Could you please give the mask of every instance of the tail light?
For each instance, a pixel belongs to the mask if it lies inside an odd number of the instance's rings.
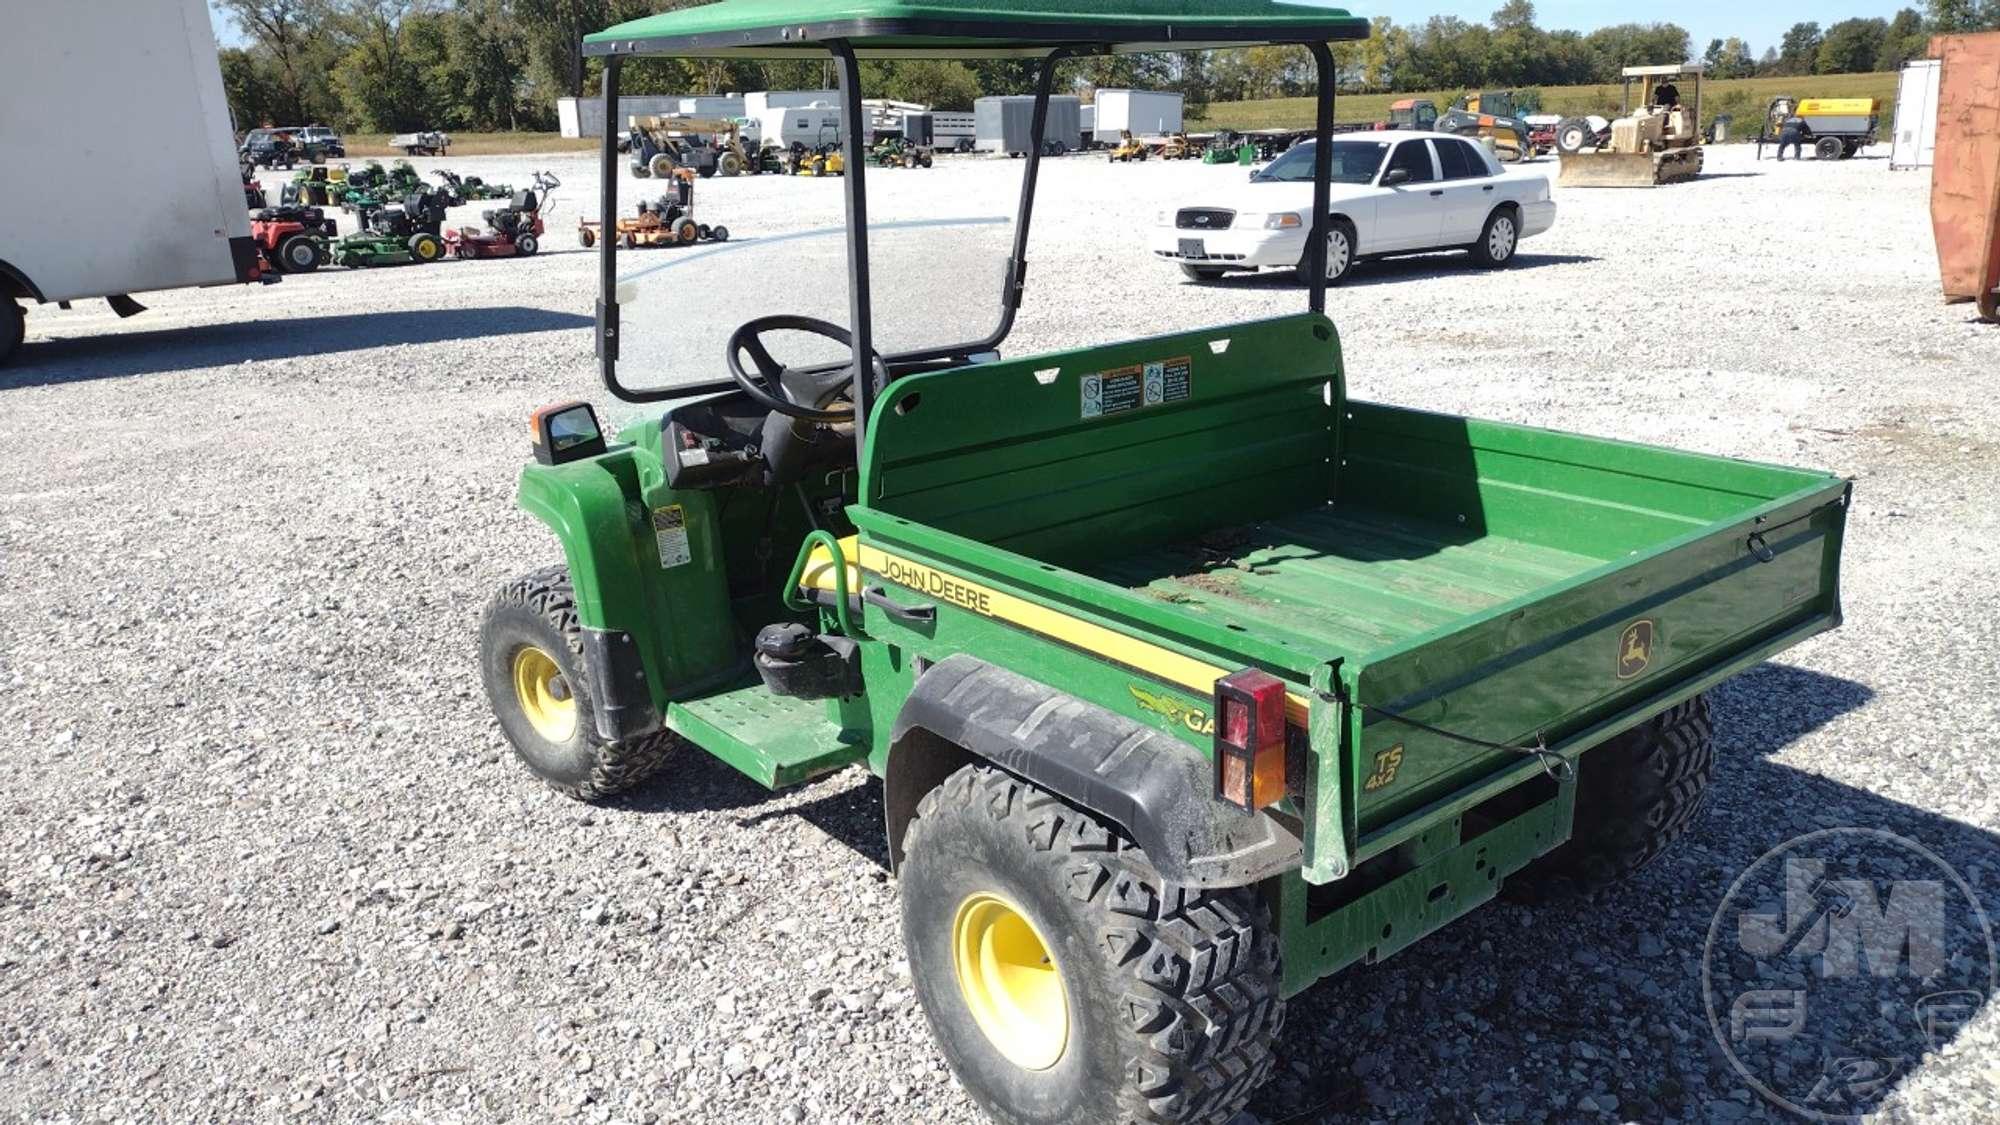
[[[1218,798],[1250,812],[1277,802],[1285,795],[1286,720],[1285,716],[1286,690],[1283,680],[1258,669],[1246,669],[1215,681],[1214,779]]]

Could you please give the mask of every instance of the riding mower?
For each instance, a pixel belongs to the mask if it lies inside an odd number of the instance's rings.
[[[1151,146],[1133,136],[1129,130],[1121,130],[1120,143],[1109,151],[1109,162],[1145,162],[1152,154]]]
[[[345,166],[314,165],[297,171],[281,191],[281,203],[312,207],[336,206],[343,203],[348,189],[348,173]]]
[[[444,196],[436,191],[422,191],[407,197],[403,202],[364,212],[362,216],[363,229],[334,243],[330,249],[333,263],[351,269],[438,261],[446,251],[441,231],[446,207]]]
[[[303,273],[315,271],[329,259],[328,242],[337,236],[336,221],[316,207],[284,205],[279,207],[260,209],[252,216],[251,237],[265,261],[283,272]]]
[[[388,186],[388,172],[379,161],[369,160],[360,169],[345,169],[345,188],[337,202],[343,211],[358,212],[380,209],[391,196]]]
[[[726,226],[710,226],[696,221],[694,206],[694,181],[697,174],[692,168],[681,166],[673,169],[674,192],[652,201],[641,201],[634,217],[617,219],[612,236],[623,248],[632,249],[643,246],[684,246],[703,241],[727,242],[731,234]],[[585,248],[596,246],[602,236],[602,222],[579,219],[579,244]]]
[[[454,206],[468,202],[511,198],[515,193],[511,186],[487,183],[477,176],[463,176],[452,171],[439,169],[436,173],[443,183],[443,190]]]
[[[447,250],[461,259],[533,256],[539,250],[539,240],[545,232],[542,214],[547,209],[553,190],[561,184],[551,173],[537,172],[533,176],[535,188],[515,193],[508,207],[488,210],[481,215],[491,233],[483,233],[476,226],[447,230],[444,235]]]
[[[793,171],[795,175],[814,177],[832,177],[845,175],[846,157],[838,145],[829,143],[812,148],[795,155]]]
[[[268,206],[268,201],[260,181],[255,178],[255,166],[244,161],[240,166],[241,179],[246,207],[250,211],[258,211]]]
[[[1169,161],[1199,159],[1202,155],[1202,150],[1191,142],[1185,132],[1170,134],[1154,153],[1160,159]]]
[[[931,168],[934,163],[934,152],[930,147],[913,144],[899,136],[885,136],[870,149],[869,160],[874,166],[885,168]]]

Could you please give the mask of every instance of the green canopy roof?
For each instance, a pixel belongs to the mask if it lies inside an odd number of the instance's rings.
[[[1050,0],[722,0],[627,22],[584,38],[584,54],[773,57],[826,54],[825,43],[841,39],[863,57],[924,56],[1038,56],[1063,46],[1102,51],[1188,50],[1232,46],[1360,39],[1369,35],[1369,23],[1340,9],[1274,0],[1087,0],[1063,4]]]

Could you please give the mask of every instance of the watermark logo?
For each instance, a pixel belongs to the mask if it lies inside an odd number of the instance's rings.
[[[1776,848],[1752,864],[1731,886],[1711,924],[1703,959],[1704,1000],[1712,1030],[1729,1061],[1751,1087],[1774,1104],[1819,1121],[1851,1121],[1873,1111],[1896,1082],[1951,1039],[2000,988],[2000,970],[1987,917],[1965,879],[1942,858],[1908,839],[1881,830],[1845,828],[1807,834]]]

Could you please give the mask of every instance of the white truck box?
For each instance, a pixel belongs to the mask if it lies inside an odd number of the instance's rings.
[[[1097,143],[1110,144],[1118,143],[1124,130],[1138,138],[1157,138],[1181,132],[1184,128],[1182,94],[1124,89],[1101,89],[1096,92],[1094,119],[1086,130]]]
[[[75,0],[7,0],[0,49],[0,221],[0,297],[53,302],[255,280],[258,266],[206,0],[150,0],[144,3],[80,3]],[[0,321],[0,354],[9,349],[10,326]],[[143,157],[134,154],[133,138],[145,138]]]

